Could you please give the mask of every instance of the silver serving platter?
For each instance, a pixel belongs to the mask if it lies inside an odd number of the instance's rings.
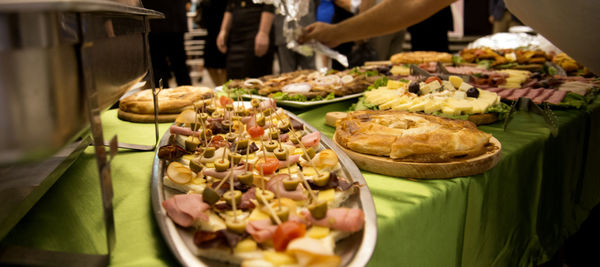
[[[326,100],[310,101],[300,101],[280,100],[276,100],[277,104],[288,107],[299,108],[305,108],[310,107],[342,101],[349,99],[356,98],[362,96],[364,92],[353,94]],[[265,100],[270,98],[259,95],[245,94],[241,96],[246,99],[254,99]],[[223,86],[219,86],[215,88],[215,92],[223,92],[222,87]]]
[[[368,262],[375,247],[377,235],[377,226],[375,206],[371,194],[359,169],[349,157],[326,136],[321,135],[320,149],[331,149],[335,151],[342,166],[342,172],[345,177],[353,182],[355,181],[362,185],[359,193],[353,195],[343,206],[361,208],[365,214],[365,224],[363,229],[336,243],[335,253],[341,257],[341,266],[365,266]],[[189,228],[185,229],[174,224],[172,220],[168,217],[166,211],[162,206],[163,201],[180,192],[163,186],[162,178],[165,170],[164,161],[158,159],[158,148],[154,157],[151,188],[152,194],[152,204],[155,217],[164,238],[172,252],[183,266],[232,266],[229,264],[196,256],[194,251],[198,249],[193,242],[194,229]],[[285,111],[290,117],[304,124],[307,131],[313,132],[318,130],[290,112]],[[159,147],[167,144],[170,135],[167,130],[160,142]]]

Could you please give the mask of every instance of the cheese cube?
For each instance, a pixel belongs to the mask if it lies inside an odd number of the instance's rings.
[[[321,201],[331,202],[332,201],[335,199],[335,191],[332,187],[332,189],[322,190],[318,192],[318,200]]]
[[[474,86],[469,85],[471,84],[466,83],[462,83],[458,88],[459,91],[461,91],[465,92],[469,90],[469,89],[473,87]]]
[[[455,88],[459,88],[463,82],[462,78],[458,76],[452,75],[450,75],[449,78],[449,80]]]
[[[330,230],[328,227],[316,226],[312,226],[307,232],[307,236],[311,238],[318,239],[324,238],[328,236],[330,232]]]
[[[390,69],[390,73],[391,73],[394,75],[406,76],[410,75],[410,68],[407,67],[403,65],[395,65]]]
[[[449,81],[443,80],[442,83],[442,85],[445,91],[446,90],[452,91],[456,90],[456,89],[453,84]]]
[[[263,251],[264,259],[267,261],[271,263],[276,266],[287,265],[295,264],[296,262],[295,258],[288,254],[281,252],[269,251],[265,251],[264,253]]]
[[[445,101],[439,100],[432,100],[426,104],[424,108],[424,112],[427,113],[432,113],[437,111],[440,110],[444,102]]]
[[[456,91],[454,94],[453,98],[456,99],[461,100],[466,98],[466,93],[462,91]]]
[[[248,222],[253,221],[263,220],[266,219],[270,219],[270,218],[269,214],[266,213],[257,208],[253,210],[248,218]]]
[[[436,80],[434,81],[433,81],[421,86],[420,89],[422,93],[423,94],[427,94],[431,92],[435,91],[441,88],[443,86]]]
[[[257,245],[255,241],[250,238],[247,238],[243,240],[239,242],[238,242],[234,249],[234,253],[238,253],[249,252],[255,251],[257,249]]]
[[[390,89],[396,89],[404,87],[407,84],[405,83],[400,81],[392,80],[388,80],[387,84],[387,88]]]

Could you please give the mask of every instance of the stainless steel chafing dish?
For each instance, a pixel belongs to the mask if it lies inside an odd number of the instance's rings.
[[[78,137],[88,126],[84,98],[84,72],[89,71],[92,82],[96,89],[100,108],[105,108],[111,105],[127,90],[146,76],[150,65],[147,55],[146,35],[148,30],[148,19],[162,16],[160,12],[144,9],[138,0],[2,0],[0,4],[0,165],[41,159],[53,154],[66,144]]]

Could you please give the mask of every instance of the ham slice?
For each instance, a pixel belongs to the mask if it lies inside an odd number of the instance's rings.
[[[284,186],[282,180],[288,176],[288,174],[277,174],[269,179],[266,185],[267,189],[273,192],[281,198],[289,198],[293,200],[302,200],[306,199],[306,195],[304,194],[304,190],[301,184],[299,184],[294,191],[287,191]]]
[[[511,95],[506,98],[509,100],[516,100],[525,95],[529,92],[529,88],[524,88],[522,89],[516,89],[512,91],[514,91]]]
[[[544,91],[541,89],[532,89],[524,96],[522,97],[528,98],[532,100],[534,99],[542,93]]]
[[[262,243],[271,239],[277,227],[276,225],[273,225],[270,219],[265,219],[261,220],[251,221],[246,224],[246,230],[253,238],[257,243]]]
[[[221,172],[217,172],[215,168],[206,168],[202,170],[202,174],[206,176],[211,176],[216,178],[221,179],[225,178],[230,171],[229,170]],[[237,166],[236,168],[235,166],[232,174],[235,180],[237,176],[245,172],[243,168],[245,167],[243,166]]]
[[[506,89],[503,91],[497,92],[497,93],[501,98],[506,99],[513,94],[515,90],[513,89]]]
[[[169,130],[171,134],[177,134],[182,135],[189,136],[193,134],[196,136],[200,136],[201,134],[201,132],[192,131],[190,128],[182,127],[174,125],[171,125]]]
[[[302,137],[301,140],[302,144],[306,147],[311,147],[316,146],[319,144],[321,136],[320,132],[316,131]]]
[[[331,209],[328,209],[326,217],[322,219],[318,220],[314,219],[309,212],[305,210],[302,215],[306,216],[311,221],[313,225],[329,227],[330,228],[336,230],[348,232],[355,232],[360,230],[363,228],[365,220],[365,216],[363,211],[359,209],[353,208],[335,208]]]
[[[256,191],[256,187],[252,187],[242,195],[240,205],[239,207],[242,209],[251,209],[255,207],[254,203],[250,200],[256,199],[255,193]]]
[[[537,104],[541,104],[543,102],[549,97],[550,97],[555,90],[551,89],[543,89],[543,92],[535,98],[534,97],[533,102]]]
[[[300,158],[300,155],[296,154],[294,155],[289,155],[287,160],[283,161],[280,160],[279,163],[279,167],[277,168],[284,168],[289,166],[298,162]]]
[[[270,98],[268,99],[263,101],[259,104],[259,108],[260,110],[264,110],[270,108],[276,109],[276,101],[274,99]]]
[[[559,104],[563,99],[567,93],[567,91],[563,91],[553,90],[554,91],[552,95],[549,98],[544,101],[553,104]]]
[[[209,205],[203,202],[202,195],[196,194],[180,194],[164,201],[163,201],[162,205],[166,210],[169,217],[177,224],[183,227],[189,227],[198,219],[205,221],[209,220],[206,212],[210,207]]]

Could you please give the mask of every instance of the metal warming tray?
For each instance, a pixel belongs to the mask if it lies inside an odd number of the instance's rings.
[[[81,134],[88,124],[85,110],[83,71],[89,71],[98,96],[99,107],[103,109],[115,103],[119,96],[147,75],[150,64],[147,55],[147,45],[148,19],[162,16],[160,12],[144,9],[138,0],[2,0],[0,4],[0,166],[17,162],[39,160],[51,155]],[[82,62],[89,62],[86,67]]]

